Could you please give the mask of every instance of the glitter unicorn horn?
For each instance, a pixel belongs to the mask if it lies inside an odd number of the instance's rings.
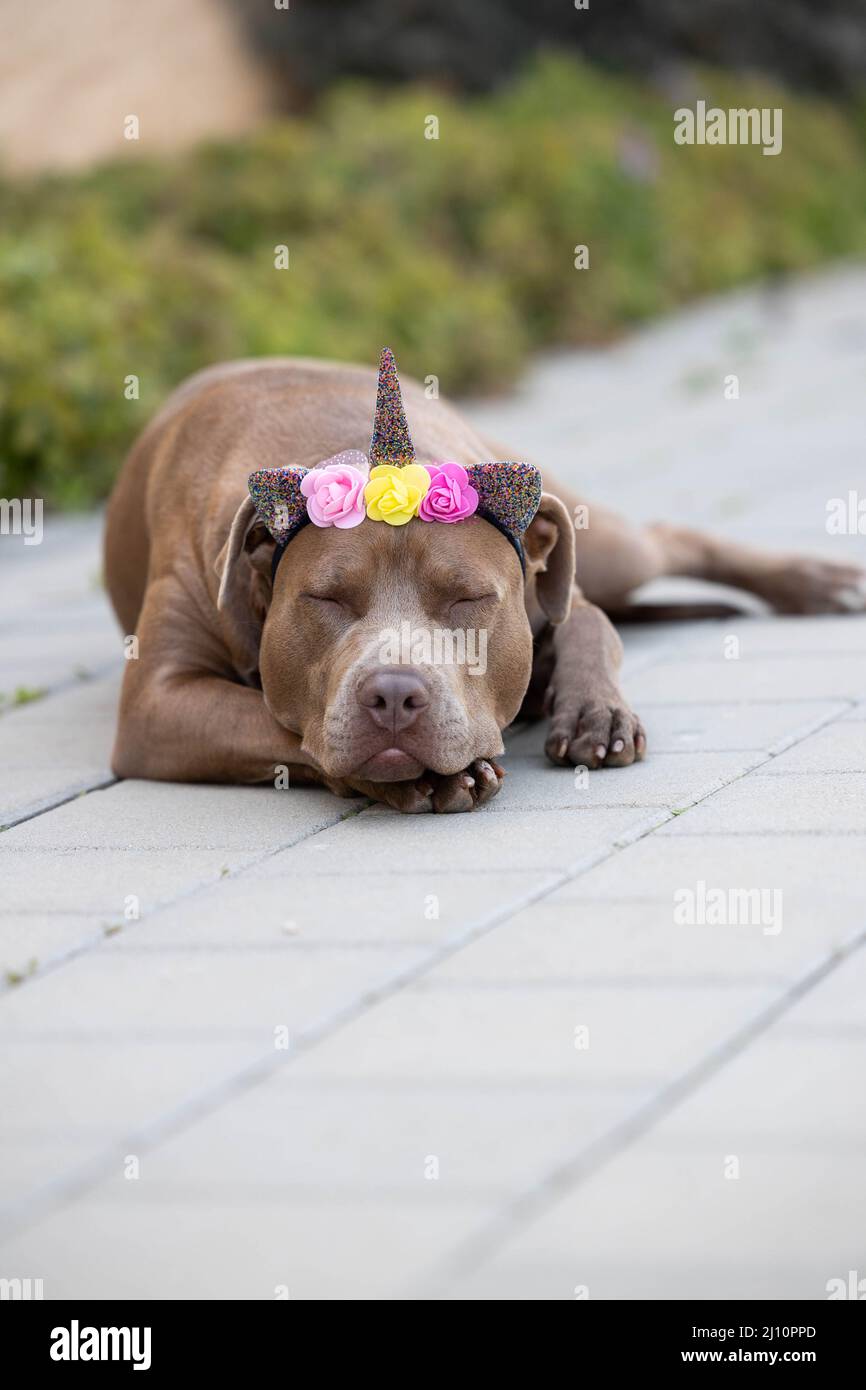
[[[394,357],[390,348],[382,348],[378,378],[376,407],[373,432],[370,449],[370,462],[372,467],[384,464],[400,467],[413,463],[415,456],[404,409]]]

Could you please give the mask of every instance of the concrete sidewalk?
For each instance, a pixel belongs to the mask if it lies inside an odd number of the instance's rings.
[[[314,791],[114,783],[108,765],[122,650],[99,586],[98,520],[49,520],[41,547],[5,539],[0,573],[1,715],[0,888],[3,1233],[0,1278],[43,1278],[46,1297],[184,1298],[825,1298],[828,1280],[866,1273],[866,1197],[863,1192],[866,959],[866,620],[743,618],[627,631],[626,692],[648,728],[651,755],[643,766],[591,774],[588,787],[542,761],[542,730],[520,731],[509,743],[507,787],[490,808],[472,816],[406,818]],[[646,518],[688,519],[754,541],[864,559],[864,537],[827,535],[826,500],[865,488],[866,273],[851,269],[769,298],[754,293],[692,310],[605,353],[561,355],[539,365],[513,400],[475,408],[478,419],[600,500]],[[724,378],[739,376],[740,399],[724,399]],[[697,586],[664,584],[656,595],[693,593]]]

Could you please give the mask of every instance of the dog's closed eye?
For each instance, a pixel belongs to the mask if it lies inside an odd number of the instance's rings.
[[[318,605],[323,609],[329,609],[335,613],[339,611],[348,614],[354,614],[354,611],[344,598],[335,594],[304,592],[299,596],[303,600]]]
[[[499,595],[492,592],[479,595],[466,596],[453,600],[450,605],[451,610],[460,610],[471,607],[489,606],[499,601]]]

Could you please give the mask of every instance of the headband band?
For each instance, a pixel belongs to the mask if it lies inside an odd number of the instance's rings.
[[[479,509],[477,515],[490,523],[503,535],[516,552],[524,577],[526,572],[525,551],[521,540],[511,533],[493,516],[485,510]],[[272,583],[274,582],[278,566],[290,542],[305,525],[309,524],[310,517],[301,517],[289,536],[276,544],[272,559],[271,572]]]

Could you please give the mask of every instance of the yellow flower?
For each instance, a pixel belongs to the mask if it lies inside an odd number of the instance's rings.
[[[425,467],[413,463],[402,467],[389,464],[383,464],[373,468],[363,494],[369,518],[396,526],[404,524],[417,515],[420,503],[430,486],[430,475]]]

